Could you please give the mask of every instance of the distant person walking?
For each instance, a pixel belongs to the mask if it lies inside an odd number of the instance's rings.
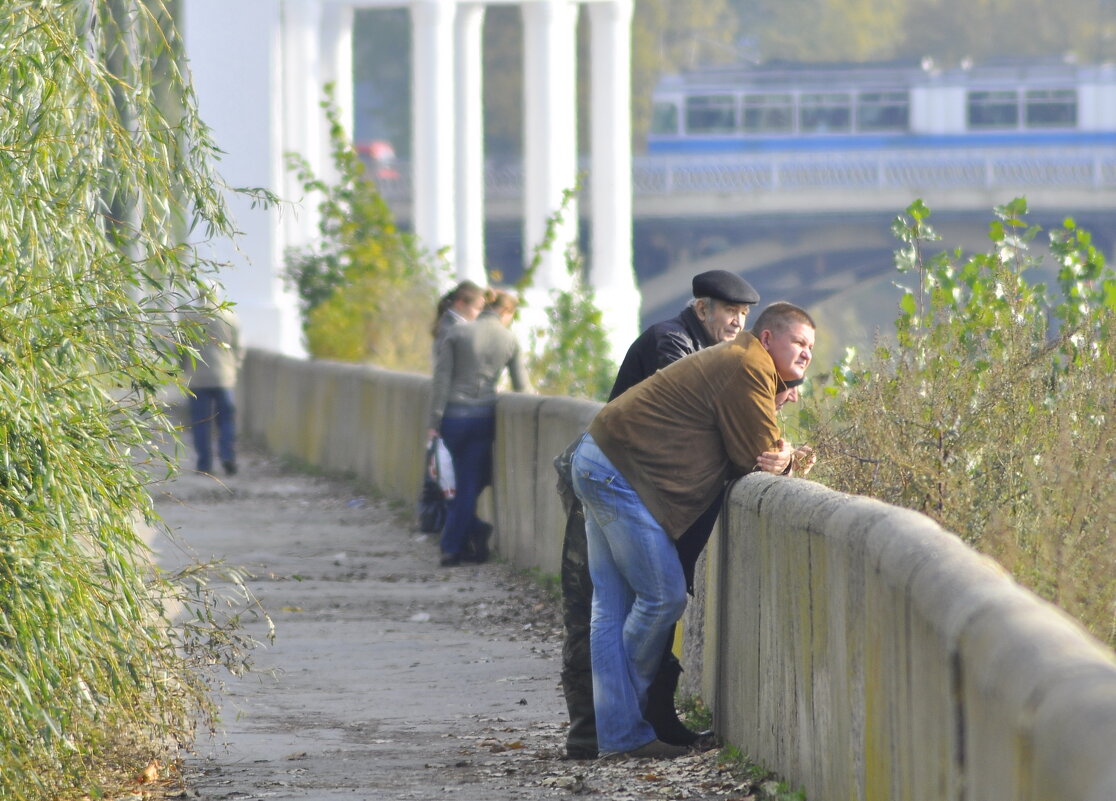
[[[197,326],[200,335],[196,359],[185,353],[182,360],[185,382],[191,396],[189,400],[190,424],[196,459],[196,471],[210,474],[213,468],[212,423],[216,426],[218,458],[226,475],[234,475],[237,471],[236,446],[236,413],[234,393],[243,356],[239,320],[231,308],[220,306],[215,288],[208,288],[199,299],[200,307],[185,314],[184,324]]]
[[[454,566],[465,560],[483,562],[488,558],[488,539],[493,527],[476,516],[476,506],[479,494],[492,480],[492,450],[495,434],[496,385],[504,370],[508,370],[513,388],[524,392],[529,386],[519,343],[509,328],[517,309],[518,299],[506,291],[490,290],[486,307],[474,323],[452,326],[439,343],[434,368],[428,438],[441,436],[451,456],[456,480],[456,495],[449,508],[441,539],[441,566]]]

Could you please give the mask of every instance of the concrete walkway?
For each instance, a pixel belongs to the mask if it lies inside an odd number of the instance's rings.
[[[249,571],[249,586],[276,624],[275,644],[256,650],[255,665],[275,675],[223,676],[222,729],[214,739],[203,736],[185,770],[190,797],[205,799],[433,799],[448,795],[457,801],[534,800],[590,793],[604,798],[748,798],[748,787],[716,764],[715,752],[669,762],[586,763],[561,760],[566,717],[559,685],[561,630],[554,600],[501,563],[440,569],[435,542],[407,528],[407,511],[376,501],[354,484],[296,473],[257,453],[247,453],[236,476],[218,479],[188,473],[154,488],[157,508],[180,541],[157,543],[162,564],[173,567],[186,561],[218,559]],[[259,639],[267,633],[262,620],[247,627]]]

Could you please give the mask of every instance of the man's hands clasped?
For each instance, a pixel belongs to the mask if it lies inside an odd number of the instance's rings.
[[[768,473],[795,475],[805,477],[816,463],[816,454],[810,446],[802,446],[796,449],[782,438],[776,441],[776,449],[761,453],[756,460],[756,468]]]

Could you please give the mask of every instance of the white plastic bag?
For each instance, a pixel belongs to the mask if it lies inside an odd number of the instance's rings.
[[[447,500],[453,499],[456,494],[455,474],[450,454],[440,437],[435,439],[434,446],[431,450],[429,463],[427,468],[431,477],[439,483],[444,496]]]

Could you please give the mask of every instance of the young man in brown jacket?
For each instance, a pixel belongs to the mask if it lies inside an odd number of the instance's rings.
[[[775,397],[790,382],[802,380],[812,355],[815,325],[806,312],[790,303],[769,306],[750,332],[672,363],[607,404],[595,418],[573,457],[573,487],[585,509],[590,571],[594,588],[591,649],[598,746],[600,753],[655,757],[679,756],[688,749],[660,742],[643,714],[647,689],[659,667],[669,632],[685,608],[686,585],[674,542],[717,497],[727,481],[758,468],[780,473],[790,465],[791,449],[782,442],[776,418]]]

